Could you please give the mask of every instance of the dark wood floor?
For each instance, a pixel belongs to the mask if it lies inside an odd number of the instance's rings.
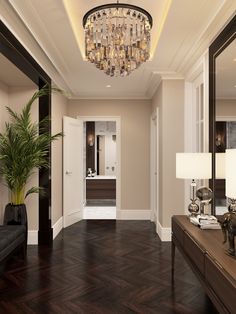
[[[17,257],[8,262],[7,268],[0,278],[0,313],[58,313],[114,314],[125,313],[141,313],[145,314],[158,313],[165,314],[169,313],[210,314],[217,313],[210,301],[205,295],[197,280],[178,252],[176,256],[176,273],[175,287],[171,285],[170,243],[161,243],[158,237],[155,233],[153,223],[141,221],[126,221],[122,222],[108,221],[83,221],[64,230],[54,242],[53,248],[38,248],[34,246],[29,246],[27,259],[25,263]]]

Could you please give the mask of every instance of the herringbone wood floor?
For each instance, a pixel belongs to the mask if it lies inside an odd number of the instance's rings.
[[[34,246],[29,247],[27,259],[25,263],[19,258],[14,258],[8,262],[6,270],[0,278],[0,313],[56,313],[101,314],[140,313],[144,314],[159,313],[163,314],[174,313],[205,313],[210,314],[217,313],[209,300],[205,295],[200,285],[180,254],[176,253],[176,273],[175,287],[171,285],[170,243],[161,243],[158,237],[155,233],[153,224],[146,221],[124,221],[120,222],[110,221],[82,221],[64,230],[55,240],[53,248],[38,248]]]

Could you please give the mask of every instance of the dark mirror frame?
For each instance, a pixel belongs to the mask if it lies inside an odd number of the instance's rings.
[[[28,52],[10,31],[1,20],[0,23],[0,53],[2,54],[18,68],[37,85],[40,90],[47,82],[51,87],[51,79],[46,73]],[[39,185],[45,188],[47,197],[39,197],[39,219],[38,242],[39,245],[51,245],[53,240],[53,234],[51,226],[51,179],[50,166],[49,169],[43,169],[39,170]],[[43,97],[39,98],[39,120],[41,120],[47,116],[51,117],[51,94]],[[51,132],[51,123],[49,120],[47,132]],[[49,158],[51,164],[51,155],[49,151]]]
[[[210,180],[210,187],[213,191],[213,195],[215,190],[215,149],[216,119],[216,96],[215,98],[216,93],[215,89],[216,83],[216,68],[215,70],[216,64],[216,59],[218,55],[222,53],[222,52],[236,37],[236,14],[223,30],[209,47],[209,151],[212,152],[212,180]],[[215,200],[213,196],[212,203],[212,214],[215,215]]]

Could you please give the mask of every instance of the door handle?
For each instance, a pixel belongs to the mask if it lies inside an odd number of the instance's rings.
[[[66,175],[71,175],[72,173],[73,172],[67,171],[66,170]]]

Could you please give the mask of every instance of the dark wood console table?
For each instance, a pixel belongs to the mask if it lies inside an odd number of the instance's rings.
[[[188,216],[172,216],[172,273],[173,285],[174,283],[174,270],[175,248],[177,247],[191,267],[204,287],[207,294],[217,309],[221,313],[236,313],[236,258],[229,256],[225,253],[227,246],[222,244],[223,238],[221,230],[202,230],[190,223]]]

